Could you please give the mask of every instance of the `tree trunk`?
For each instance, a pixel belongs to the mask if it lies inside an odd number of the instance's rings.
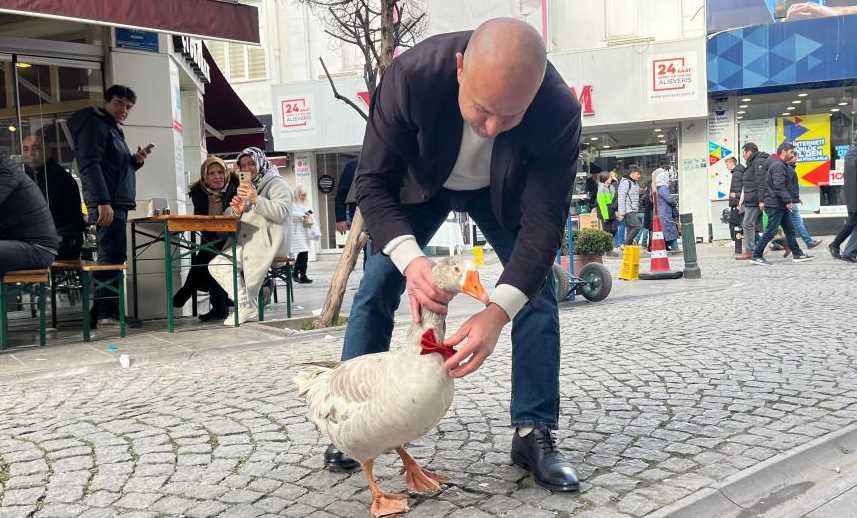
[[[339,316],[349,277],[353,270],[360,252],[368,237],[361,212],[358,208],[352,220],[351,228],[338,264],[330,283],[330,287],[320,317],[314,321],[314,329],[328,327],[335,324]],[[394,31],[396,0],[382,0],[382,38],[380,54],[382,58],[376,77],[380,79],[385,69],[392,61],[395,48],[395,35]]]

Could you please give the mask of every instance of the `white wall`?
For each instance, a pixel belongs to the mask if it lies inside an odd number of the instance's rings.
[[[707,240],[709,236],[708,226],[711,222],[711,213],[709,209],[708,192],[708,132],[706,119],[683,121],[680,128],[680,143],[678,161],[680,211],[693,214],[694,229],[696,237],[701,237]]]
[[[513,17],[528,22],[542,34],[542,11],[543,5],[547,7],[548,2],[539,0],[510,0],[476,1],[463,2],[459,0],[431,0],[426,2],[428,7],[427,12],[429,23],[427,36],[436,34],[474,29],[483,22],[489,19],[499,17]]]

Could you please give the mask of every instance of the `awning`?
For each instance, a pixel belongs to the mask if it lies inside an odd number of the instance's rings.
[[[79,22],[185,35],[205,39],[217,39],[255,44],[260,43],[258,14],[257,7],[241,4],[234,0],[0,0],[0,12],[31,16],[63,19]]]
[[[212,58],[207,48],[203,46],[204,57],[210,68],[211,83],[205,87],[204,104],[206,135],[206,145],[209,153],[236,153],[247,147],[253,146],[265,150],[265,128],[246,106],[225,78]]]

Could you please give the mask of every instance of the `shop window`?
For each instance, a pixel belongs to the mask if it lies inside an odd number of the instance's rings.
[[[244,81],[254,81],[268,79],[266,57],[264,48],[223,42],[207,41],[206,44],[214,60],[229,81],[233,82]]]

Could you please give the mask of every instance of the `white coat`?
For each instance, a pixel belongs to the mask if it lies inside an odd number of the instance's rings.
[[[237,244],[238,262],[238,299],[233,294],[232,270],[230,260],[222,256],[214,257],[209,266],[209,270],[216,281],[237,304],[254,308],[257,306],[259,292],[274,258],[287,256],[291,246],[291,242],[288,222],[293,208],[293,194],[286,181],[278,174],[270,174],[262,178],[257,188],[258,195],[254,206],[243,213],[239,224]],[[231,215],[233,210],[229,207],[224,214]],[[231,243],[225,249],[229,254]]]
[[[295,202],[290,220],[291,234],[292,238],[290,250],[293,257],[296,257],[298,253],[310,251],[310,228],[303,225],[303,218],[308,209],[305,205]]]

